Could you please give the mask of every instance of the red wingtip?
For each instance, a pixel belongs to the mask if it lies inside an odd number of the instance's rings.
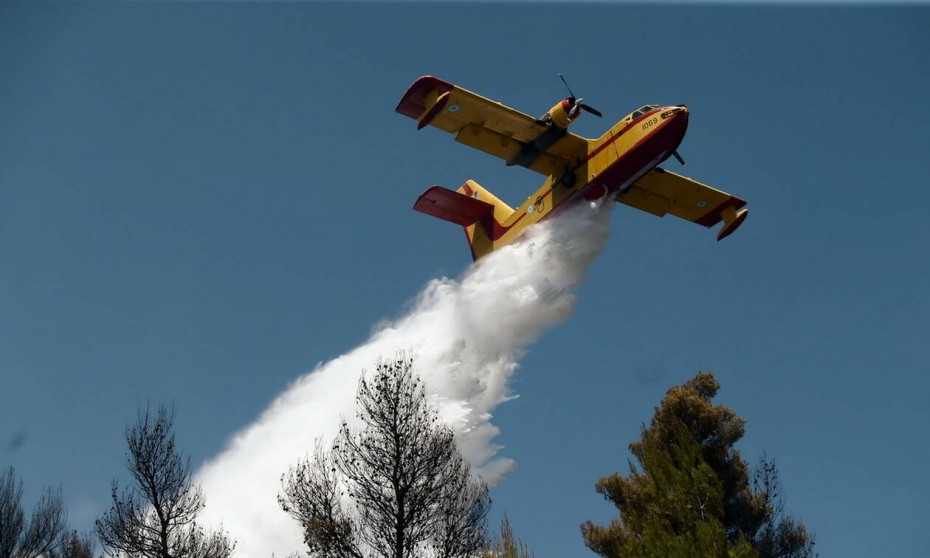
[[[429,92],[435,90],[440,94],[452,90],[455,86],[450,83],[430,75],[426,75],[419,78],[413,82],[403,96],[395,110],[399,113],[414,119],[418,119],[421,114],[426,110],[425,102],[425,98]]]

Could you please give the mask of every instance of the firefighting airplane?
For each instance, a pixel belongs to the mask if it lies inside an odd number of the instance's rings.
[[[547,176],[542,186],[517,209],[512,208],[471,179],[454,191],[438,186],[429,187],[416,201],[414,209],[464,227],[474,260],[518,239],[532,225],[584,200],[591,202],[612,196],[622,203],[661,217],[667,213],[709,227],[724,222],[716,238],[721,240],[735,231],[748,215],[744,200],[656,166],[672,156],[685,164],[676,151],[687,129],[688,110],[684,105],[672,106],[644,105],[620,121],[598,139],[587,139],[566,130],[583,110],[598,116],[602,114],[577,98],[565,82],[570,96],[560,101],[541,117],[536,118],[432,76],[422,76],[410,86],[395,110],[418,121],[418,130],[430,125],[456,135],[454,140],[505,160],[508,166],[518,165]]]

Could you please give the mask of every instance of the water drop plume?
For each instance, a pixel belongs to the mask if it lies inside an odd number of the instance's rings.
[[[494,408],[512,396],[507,385],[527,349],[543,331],[571,316],[577,287],[584,281],[587,268],[606,243],[609,212],[606,207],[582,204],[534,228],[517,244],[494,252],[468,268],[460,280],[444,278],[429,281],[405,315],[380,327],[364,344],[306,373],[285,390],[255,422],[238,433],[221,453],[206,463],[196,474],[206,496],[205,523],[221,523],[238,542],[236,555],[250,557],[285,556],[302,547],[302,537],[297,523],[277,506],[281,474],[312,450],[317,437],[331,442],[343,417],[355,417],[354,397],[361,371],[373,369],[379,357],[391,358],[399,350],[411,350],[416,354],[415,369],[425,382],[428,396],[436,404],[444,421],[454,429],[460,450],[492,487],[516,466],[511,459],[495,456],[500,449],[493,441],[499,430],[491,421]]]

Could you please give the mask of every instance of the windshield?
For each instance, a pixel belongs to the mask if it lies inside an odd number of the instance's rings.
[[[636,119],[644,115],[645,113],[658,108],[659,105],[644,105],[627,116],[621,121],[623,125],[627,125]]]

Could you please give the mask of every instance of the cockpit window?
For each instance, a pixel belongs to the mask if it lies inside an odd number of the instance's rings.
[[[627,124],[640,117],[644,115],[645,113],[658,108],[659,105],[644,105],[624,118],[623,123]]]

